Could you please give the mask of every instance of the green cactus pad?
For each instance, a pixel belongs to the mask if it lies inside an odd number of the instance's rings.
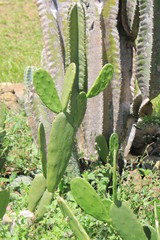
[[[57,115],[53,123],[52,129],[51,131],[49,143],[48,147],[48,151],[47,172],[47,187],[49,192],[54,192],[56,189],[64,173],[69,161],[71,154],[73,145],[74,137],[74,129],[70,123],[67,116],[62,111],[61,113]]]
[[[110,215],[112,222],[113,225],[116,229],[119,234],[122,238],[124,240],[135,240],[139,239],[143,240],[147,240],[145,233],[144,233],[142,225],[139,223],[136,217],[132,211],[124,201],[120,206],[118,206],[113,203],[110,208]]]
[[[53,195],[52,193],[48,192],[48,190],[46,189],[38,205],[38,207],[35,212],[35,217],[36,221],[38,221],[42,219],[47,210],[47,206],[48,208],[49,206],[50,205],[52,201]]]
[[[110,208],[113,202],[109,199],[103,199],[102,202],[105,207],[106,210],[109,217]]]
[[[38,132],[39,143],[40,157],[42,165],[42,169],[43,175],[46,179],[47,176],[47,159],[46,144],[46,138],[45,133],[44,126],[41,122],[39,125]]]
[[[55,85],[51,77],[48,72],[42,69],[38,69],[40,70],[35,71],[33,77],[33,82],[36,89],[37,93],[45,105],[52,111],[56,113],[60,113],[62,110],[62,108],[61,104],[57,91],[55,87]]]
[[[96,144],[96,149],[100,158],[101,158],[104,163],[107,163],[107,158],[109,151],[108,153],[108,148],[107,143],[104,136],[102,135],[98,135],[100,136],[97,136],[95,140]]]
[[[77,95],[75,110],[74,121],[74,125],[77,129],[78,128],[82,121],[84,117],[86,109],[87,103],[86,93],[84,92],[80,92],[78,96]]]
[[[46,181],[43,175],[42,174],[38,174],[33,181],[30,188],[29,193],[29,210],[32,212],[34,212],[35,209],[44,192],[46,188]]]
[[[57,198],[59,206],[64,216],[67,220],[69,223],[72,230],[76,236],[79,240],[90,240],[90,239],[83,227],[73,213],[66,203],[62,198],[59,197]]]
[[[71,181],[71,191],[76,201],[83,210],[87,213],[91,215],[95,218],[102,221],[107,222],[111,221],[108,215],[108,212],[102,202],[100,198],[94,189],[86,180],[79,177],[77,177]]]
[[[157,240],[157,234],[155,229],[151,226],[147,225],[143,225],[143,229],[146,235],[148,240]]]
[[[113,67],[111,64],[106,64],[102,69],[99,74],[93,85],[90,90],[89,90],[87,94],[87,98],[91,98],[97,95],[105,89],[108,85],[109,84],[114,72]]]
[[[118,152],[119,144],[118,136],[117,133],[112,133],[109,140],[109,151],[111,159],[111,163],[113,164],[113,161],[114,151]]]
[[[0,191],[0,218],[2,219],[5,213],[7,205],[8,205],[9,201],[9,192],[4,190],[5,191]]]
[[[65,112],[67,108],[68,103],[72,89],[76,74],[76,65],[73,63],[71,63],[68,67],[65,74],[63,85],[61,97],[62,107],[62,111]]]

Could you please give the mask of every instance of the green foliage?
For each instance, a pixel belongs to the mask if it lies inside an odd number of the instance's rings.
[[[0,172],[3,167],[6,160],[6,156],[8,151],[8,148],[4,149],[3,150],[3,145],[6,134],[5,126],[6,118],[6,114],[7,114],[6,112],[7,110],[5,102],[2,102],[1,105],[0,123]]]
[[[1,109],[0,122],[0,127],[3,129],[5,129],[6,113],[7,109],[6,104],[4,101],[1,103]]]
[[[6,133],[3,140],[1,144],[2,153],[5,159],[5,164],[2,169],[1,172],[3,173],[8,166],[10,170],[12,168],[17,172],[30,174],[30,171],[32,171],[36,169],[39,161],[38,162],[39,158],[38,152],[33,141],[28,123],[25,114],[23,109],[22,111],[15,115],[12,111],[7,111],[6,122]]]

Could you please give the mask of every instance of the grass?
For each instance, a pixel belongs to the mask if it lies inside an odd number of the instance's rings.
[[[13,1],[5,0],[0,0],[0,34],[1,38],[0,43],[0,82],[12,82],[14,83],[23,82],[23,76],[25,67],[31,65],[40,66],[41,50],[42,52],[43,44],[42,35],[39,18],[35,2],[34,0],[11,0]]]

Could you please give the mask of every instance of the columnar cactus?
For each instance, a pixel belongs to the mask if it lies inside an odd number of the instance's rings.
[[[152,112],[152,105],[150,100],[159,94],[159,59],[158,55],[160,46],[159,45],[160,34],[159,25],[160,19],[159,15],[160,9],[160,5],[158,0],[145,1],[141,0],[129,0],[121,1],[117,0],[85,1],[62,1],[36,0],[41,22],[44,41],[43,60],[44,66],[49,72],[55,83],[59,98],[61,94],[65,69],[71,62],[75,63],[77,68],[74,94],[72,95],[68,109],[72,112],[75,107],[77,97],[80,91],[87,92],[87,85],[90,89],[94,80],[105,63],[110,62],[113,66],[115,70],[113,80],[107,89],[96,97],[93,101],[87,100],[86,113],[82,125],[80,125],[77,135],[77,142],[78,150],[84,152],[85,157],[89,157],[94,154],[95,136],[103,134],[108,142],[110,136],[113,131],[117,132],[120,140],[120,144],[124,149],[127,144],[126,156],[130,150],[130,147],[134,138],[135,132],[132,125],[136,123],[138,118]],[[135,97],[135,80],[137,79],[140,91],[139,95]],[[49,135],[46,134],[48,146]],[[50,123],[54,120],[49,118]],[[33,93],[32,98],[36,97]],[[137,49],[135,46],[137,42]]]

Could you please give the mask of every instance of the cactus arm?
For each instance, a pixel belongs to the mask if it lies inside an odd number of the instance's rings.
[[[61,97],[62,107],[62,111],[65,112],[67,108],[69,100],[71,93],[75,78],[76,72],[76,65],[73,63],[71,63],[68,67],[66,71],[63,83],[63,85]]]
[[[46,181],[43,175],[42,174],[38,174],[33,181],[30,188],[29,193],[29,209],[31,212],[35,212],[34,211],[38,203],[45,191],[46,187]]]
[[[39,125],[38,131],[39,143],[40,157],[42,165],[42,169],[43,175],[46,179],[47,175],[47,159],[46,144],[46,139],[44,126],[41,122]]]
[[[65,218],[66,218],[69,223],[72,230],[76,236],[79,240],[90,240],[89,236],[88,235],[81,224],[80,223],[71,210],[66,203],[62,198],[58,197],[57,199],[58,203],[59,206]]]
[[[113,225],[116,229],[119,234],[122,238],[124,240],[129,240],[127,239],[134,240],[140,239],[143,240],[147,240],[147,238],[140,223],[138,221],[136,217],[133,213],[131,209],[129,208],[125,202],[124,202],[119,206],[117,206],[113,203],[111,206],[110,211],[110,215],[112,222]],[[133,230],[134,228],[134,232]]]
[[[2,219],[5,213],[7,205],[8,205],[9,201],[9,192],[4,190],[5,191],[0,191],[0,218]]]
[[[102,202],[100,198],[97,194],[93,187],[84,179],[77,177],[78,178],[74,178],[71,182],[71,191],[74,198],[81,208],[87,213],[91,215],[97,219],[102,221],[109,222],[110,222],[110,219],[108,215],[108,212]]]
[[[151,63],[152,46],[153,38],[152,33],[153,23],[152,19],[153,17],[153,1],[147,0],[146,1],[140,0],[139,3],[140,18],[139,31],[137,41],[137,64],[136,62],[137,68],[137,78],[139,87],[142,94],[142,98],[144,99],[148,99],[149,97],[149,83],[150,79]]]
[[[154,13],[153,22],[153,30],[152,28],[153,34],[153,38],[152,53],[151,68],[151,72],[150,91],[150,99],[152,99],[159,95],[160,91],[160,83],[159,85],[160,79],[160,41],[160,27],[159,29],[160,23],[160,1],[156,0],[154,0],[153,3],[153,15]]]
[[[76,75],[75,90],[77,87],[77,91],[85,91],[86,93],[86,33],[85,18],[85,14],[84,9],[82,4],[78,3],[74,5],[69,9],[68,18],[68,40],[66,44],[66,50],[67,48],[66,56],[68,53],[68,60],[66,61],[66,65],[73,62],[76,64]]]
[[[121,11],[122,17],[122,23],[125,30],[127,34],[127,35],[134,39],[136,39],[138,32],[139,19],[138,4],[138,0],[131,0],[133,1],[127,0],[123,0],[125,1],[122,1]]]
[[[108,61],[113,65],[114,69],[114,74],[113,78],[111,82],[112,93],[113,111],[113,127],[115,131],[117,128],[118,117],[119,113],[120,103],[121,85],[122,79],[121,73],[120,52],[120,43],[119,36],[117,28],[117,19],[118,13],[119,1],[117,0],[110,0],[105,3],[103,10],[103,16],[104,26],[106,33],[104,38],[104,42]]]
[[[59,183],[65,171],[68,164],[69,160],[70,159],[73,145],[74,137],[74,129],[68,120],[68,118],[62,111],[61,113],[57,115],[53,123],[52,129],[51,131],[49,143],[48,148],[47,170],[47,187],[49,192],[54,192],[58,186]]]
[[[54,82],[53,82],[51,77],[48,73],[48,72],[42,69],[40,69],[36,71],[33,76],[33,82],[36,89],[36,91],[39,96],[46,106],[52,111],[56,113],[60,113],[62,111],[62,107],[61,102],[58,95],[57,90],[56,90]],[[44,81],[45,79],[45,83],[44,85]]]
[[[52,79],[54,79],[55,82],[57,87],[58,93],[60,95],[62,87],[62,81],[64,74],[64,68],[63,51],[62,47],[63,43],[61,37],[60,28],[59,28],[56,15],[57,15],[57,11],[54,6],[54,4],[52,4],[47,0],[38,0],[36,1],[41,23],[42,30],[44,41],[44,45],[47,62],[47,69],[51,75]]]

